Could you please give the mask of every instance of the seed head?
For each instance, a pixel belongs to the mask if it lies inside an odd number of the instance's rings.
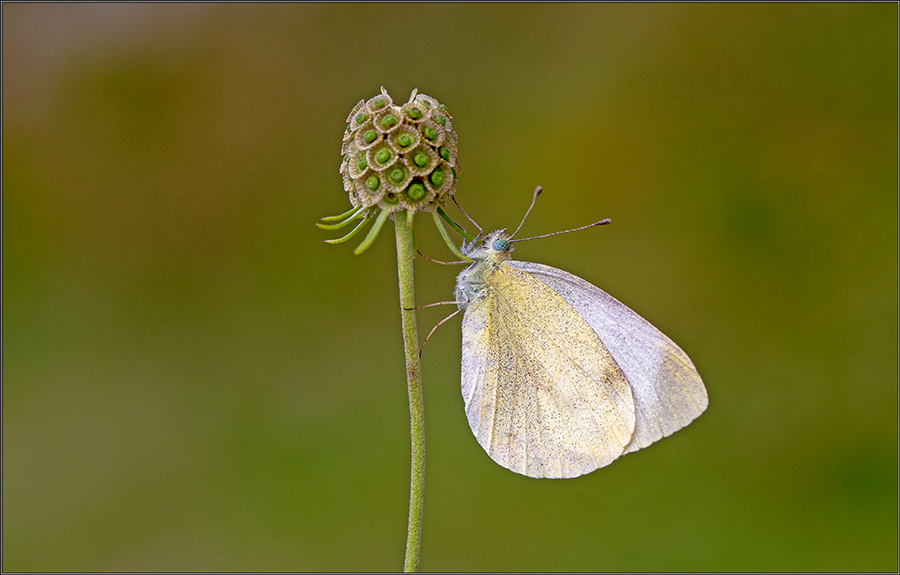
[[[396,105],[383,86],[381,93],[367,100],[361,100],[350,112],[341,145],[342,160],[340,170],[344,188],[348,194],[353,207],[344,214],[322,218],[325,223],[316,223],[320,228],[331,230],[341,229],[360,219],[352,230],[341,238],[325,241],[329,243],[342,243],[353,237],[375,216],[375,220],[365,239],[353,253],[362,253],[374,242],[386,220],[401,210],[407,210],[407,225],[411,227],[416,210],[430,212],[444,240],[453,252],[459,254],[443,227],[441,217],[468,237],[442,210],[454,194],[459,167],[457,156],[457,133],[453,130],[448,109],[432,97],[413,91],[407,103]]]
[[[342,151],[343,157],[340,170],[345,188],[354,207],[376,207],[391,212],[402,210],[431,212],[446,205],[455,192],[459,166],[457,160],[457,136],[452,127],[450,115],[445,107],[432,97],[413,91],[408,102],[400,106],[396,105],[383,86],[380,94],[368,100],[361,100],[351,111],[347,119],[348,125],[343,138]]]

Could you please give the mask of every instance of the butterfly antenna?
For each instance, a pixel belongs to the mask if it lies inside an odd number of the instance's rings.
[[[458,208],[473,225],[478,229],[480,234],[483,234],[483,230],[465,211],[458,202],[454,196],[450,196]]]
[[[516,230],[510,237],[511,238],[515,236],[524,223],[534,206],[538,197],[542,191],[542,187],[538,185],[535,189],[531,203],[529,207]]]
[[[509,240],[511,244],[513,242],[518,242],[542,238],[571,232],[578,231],[597,226],[602,225],[611,224],[611,219],[607,218],[597,222],[584,226],[577,228],[561,231],[551,233],[522,239],[514,240]]]

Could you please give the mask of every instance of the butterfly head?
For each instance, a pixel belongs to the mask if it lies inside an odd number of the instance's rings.
[[[504,228],[487,234],[484,238],[478,238],[467,244],[464,242],[462,248],[464,254],[474,260],[498,264],[503,261],[511,259],[511,253],[514,249],[510,240],[510,236]]]
[[[470,242],[464,242],[461,249],[462,253],[474,261],[457,276],[456,298],[460,309],[466,309],[470,303],[482,299],[486,293],[487,277],[504,262],[510,260],[513,249],[509,234],[503,229],[489,233],[482,238],[480,235]]]

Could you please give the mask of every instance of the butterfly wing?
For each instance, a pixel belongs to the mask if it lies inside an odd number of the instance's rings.
[[[495,462],[515,472],[532,477],[568,478],[585,474],[610,463],[620,455],[630,440],[634,426],[634,405],[630,389],[624,375],[594,330],[556,293],[542,282],[504,263],[484,274],[484,296],[468,304],[463,322],[462,389],[469,424],[479,443]]]
[[[638,450],[686,426],[703,412],[708,404],[708,395],[701,378],[691,360],[674,342],[632,310],[605,292],[581,278],[557,268],[531,262],[509,261],[509,265],[538,279],[569,303],[598,335],[610,352],[631,386],[636,410],[635,428],[630,443],[625,447],[624,454]]]

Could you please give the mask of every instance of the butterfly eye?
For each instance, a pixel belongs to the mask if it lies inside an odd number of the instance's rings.
[[[493,250],[501,252],[509,251],[509,242],[505,239],[498,239],[493,242],[492,247]]]

